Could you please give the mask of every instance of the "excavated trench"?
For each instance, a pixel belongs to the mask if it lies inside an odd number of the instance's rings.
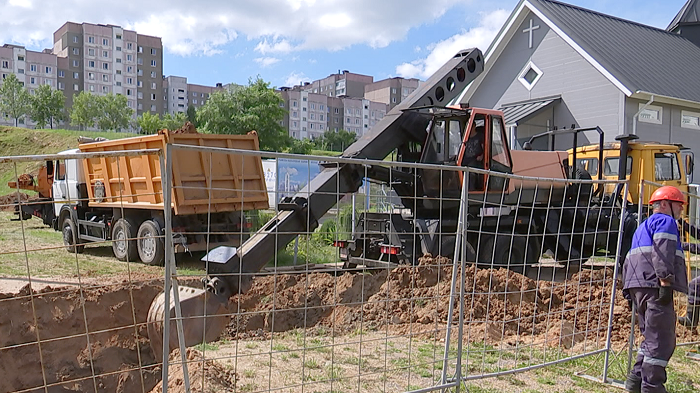
[[[28,287],[15,294],[0,294],[0,376],[0,391],[43,391],[44,377],[52,392],[101,391],[108,392],[146,392],[158,390],[161,370],[149,346],[145,324],[150,304],[162,289],[162,280],[143,279],[132,283],[124,282],[92,288],[45,288],[30,295]],[[323,273],[271,275],[257,277],[248,293],[232,297],[229,307],[234,316],[223,335],[232,339],[248,339],[300,328],[324,327],[323,331],[340,335],[360,329],[388,328],[397,333],[423,334],[433,338],[437,329],[444,327],[450,302],[451,265],[448,259],[423,257],[418,266],[398,268],[373,274],[343,274],[336,277]],[[516,345],[528,339],[570,348],[582,342],[602,344],[610,306],[608,302],[612,285],[611,270],[592,270],[580,272],[563,282],[536,281],[504,269],[478,269],[469,266],[465,272],[466,322],[469,326],[470,340],[502,345]],[[622,345],[629,334],[630,312],[619,292],[614,308],[613,341]],[[679,340],[694,333],[679,326]],[[225,374],[224,368],[206,363],[206,368]],[[37,336],[41,341],[41,357],[37,341]],[[188,356],[196,358],[197,354],[188,352]]]

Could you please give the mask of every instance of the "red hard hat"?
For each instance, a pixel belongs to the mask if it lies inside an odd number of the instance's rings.
[[[684,204],[686,203],[686,199],[682,192],[677,188],[673,186],[664,186],[657,189],[652,195],[648,203],[652,203],[664,200],[679,202]]]

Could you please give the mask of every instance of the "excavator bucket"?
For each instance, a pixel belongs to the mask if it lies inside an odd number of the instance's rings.
[[[205,342],[210,342],[218,339],[228,323],[230,318],[228,303],[222,303],[220,299],[205,290],[188,287],[179,287],[179,295],[183,321],[183,329],[184,343],[188,347]],[[165,300],[165,291],[156,297],[150,307],[148,315],[147,333],[156,359],[162,359],[163,351],[165,346],[163,342],[163,323],[166,309],[170,312],[169,352],[178,347],[178,336],[175,316],[174,299],[171,289],[170,304],[166,307]]]

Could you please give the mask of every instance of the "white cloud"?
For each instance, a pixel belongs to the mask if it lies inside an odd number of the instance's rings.
[[[431,44],[427,49],[431,51],[427,56],[409,63],[402,63],[396,67],[396,74],[401,77],[426,79],[432,75],[438,69],[452,56],[460,50],[473,47],[478,48],[485,52],[491,42],[507,19],[509,12],[502,9],[487,13],[482,14],[479,25],[469,30],[452,36],[442,41]]]
[[[29,0],[11,0],[3,8],[3,17],[0,21],[0,43],[11,42],[25,45],[35,50],[53,46],[52,34],[68,20],[101,24],[113,24],[136,30],[140,33],[162,37],[166,50],[181,55],[209,55],[220,53],[226,44],[240,37],[257,42],[256,50],[263,56],[288,53],[299,50],[338,50],[362,43],[373,47],[383,47],[394,41],[404,39],[409,29],[434,21],[454,5],[464,3],[458,0],[356,0],[349,2],[345,0],[325,0],[322,5],[316,0],[211,0],[194,3],[190,0],[122,0],[117,8],[111,0],[83,0],[43,1],[41,5]]]
[[[279,58],[269,57],[263,57],[261,58],[255,58],[254,61],[259,64],[263,67],[267,67],[272,65],[280,61],[280,59]]]
[[[283,85],[288,87],[292,87],[292,86],[301,84],[304,80],[308,80],[309,78],[302,72],[303,73],[291,72],[286,78]]]

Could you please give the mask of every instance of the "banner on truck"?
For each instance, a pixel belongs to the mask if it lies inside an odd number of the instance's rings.
[[[263,160],[263,167],[269,202],[271,209],[276,209],[277,204],[283,197],[292,196],[302,189],[312,179],[321,172],[320,161],[282,158],[275,159]]]

